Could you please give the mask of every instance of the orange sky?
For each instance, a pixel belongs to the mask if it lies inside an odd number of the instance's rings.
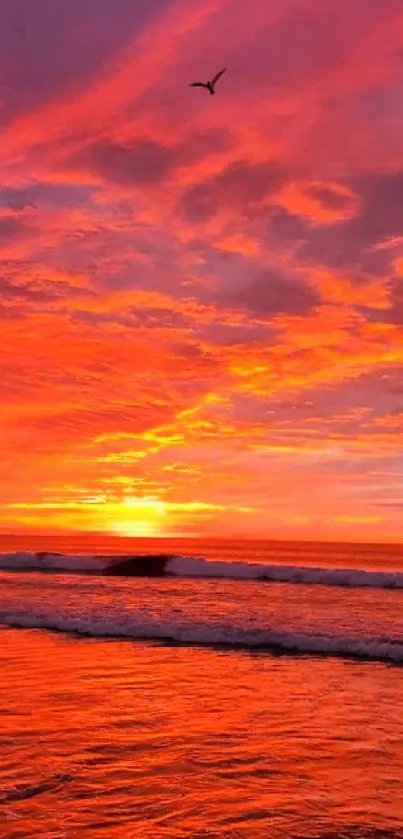
[[[242,0],[74,0],[15,0],[0,6],[0,320],[0,532],[101,531],[119,535],[250,534],[280,538],[315,538],[402,541],[403,473],[403,8],[401,0],[257,0],[248,8]],[[209,77],[224,65],[228,67],[214,98],[187,83]]]

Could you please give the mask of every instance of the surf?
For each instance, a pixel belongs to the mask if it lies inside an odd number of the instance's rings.
[[[151,554],[99,556],[95,555],[89,556],[44,552],[15,552],[0,554],[0,569],[11,571],[25,571],[51,573],[70,573],[93,574],[103,576],[182,577],[206,579],[213,578],[246,581],[349,587],[359,588],[366,587],[385,589],[403,589],[403,572],[368,570],[349,568],[335,568],[285,564],[259,563],[236,561],[209,560],[203,557],[165,554]]]

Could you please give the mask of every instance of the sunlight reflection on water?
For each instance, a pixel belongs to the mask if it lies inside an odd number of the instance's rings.
[[[403,726],[399,710],[403,686],[401,670],[380,664],[362,664],[331,660],[293,659],[115,641],[81,640],[40,631],[8,629],[1,633],[2,688],[0,693],[1,735],[0,803],[5,818],[4,839],[74,837],[129,839],[149,837],[248,837],[252,839],[325,836],[375,837],[374,830],[390,830],[392,837],[403,836],[401,796]]]

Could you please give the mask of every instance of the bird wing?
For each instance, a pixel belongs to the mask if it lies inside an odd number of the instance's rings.
[[[195,83],[190,83],[190,85],[188,86],[201,87],[205,88],[208,86],[204,83],[200,82],[193,82]]]
[[[220,78],[226,71],[226,68],[224,68],[215,75],[212,80],[212,85],[214,86],[216,83]]]

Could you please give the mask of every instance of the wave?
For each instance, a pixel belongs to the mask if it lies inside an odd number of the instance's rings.
[[[27,570],[34,571],[96,574],[112,576],[167,576],[201,578],[222,578],[236,580],[252,580],[314,585],[358,587],[369,587],[387,589],[403,589],[403,572],[370,571],[366,570],[252,563],[210,560],[200,557],[160,555],[114,556],[81,556],[44,552],[39,553],[17,552],[6,554],[0,554],[0,568],[17,571]]]
[[[173,645],[200,646],[226,649],[268,652],[275,654],[332,656],[372,661],[383,661],[403,665],[403,640],[386,637],[373,638],[290,631],[261,627],[254,628],[215,623],[209,624],[190,621],[155,620],[149,619],[140,611],[111,616],[106,614],[97,616],[63,614],[50,610],[35,612],[16,611],[10,612],[0,611],[0,624],[15,628],[44,629],[90,637],[128,638],[135,640],[161,642]]]
[[[403,572],[391,572],[369,571],[354,569],[336,569],[291,565],[282,565],[235,562],[209,561],[203,558],[195,558],[177,557],[171,559],[168,565],[169,570],[172,574],[180,576],[203,577],[222,577],[237,579],[310,584],[340,586],[388,588],[403,588]]]
[[[0,788],[0,803],[7,804],[13,802],[18,802],[35,797],[46,792],[52,792],[57,790],[67,782],[73,780],[72,774],[60,774],[39,783],[10,785],[6,788]]]
[[[92,556],[79,556],[47,552],[16,552],[0,554],[0,568],[19,571],[25,570],[38,571],[42,571],[96,573],[102,573],[108,563],[108,557],[103,558]]]

